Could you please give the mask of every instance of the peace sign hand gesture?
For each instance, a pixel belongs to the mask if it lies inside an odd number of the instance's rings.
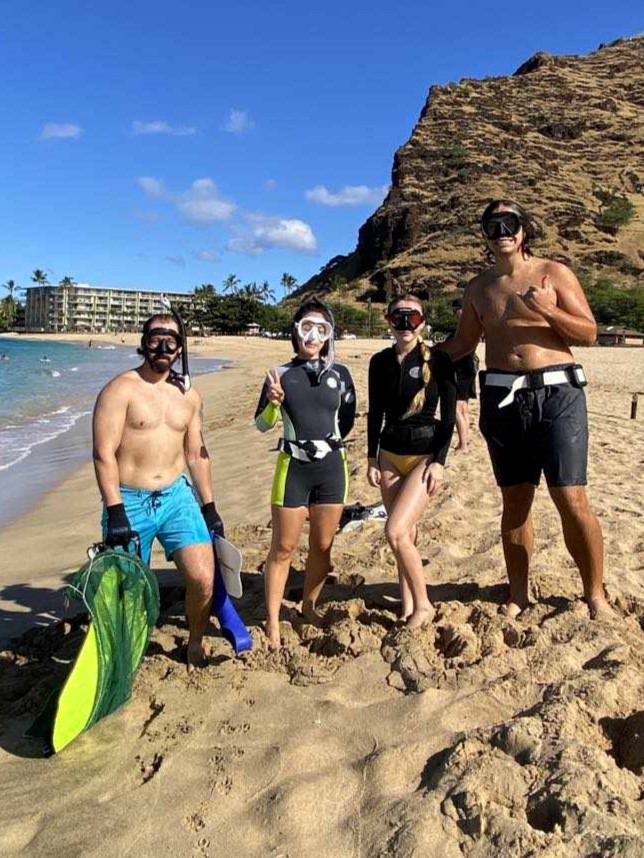
[[[281,385],[281,381],[277,369],[272,370],[270,368],[267,372],[267,386],[268,384],[267,396],[270,402],[279,405],[283,402],[285,394]]]

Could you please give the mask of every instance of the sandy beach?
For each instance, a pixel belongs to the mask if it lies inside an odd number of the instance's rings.
[[[84,735],[59,756],[44,761],[21,735],[62,673],[82,633],[79,621],[51,623],[62,614],[61,586],[82,563],[87,546],[98,539],[99,497],[90,461],[42,497],[31,512],[0,532],[0,632],[4,638],[32,629],[0,655],[0,781],[4,786],[0,820],[0,853],[4,856],[170,856],[212,858],[223,855],[281,858],[367,856],[473,856],[573,858],[611,855],[633,858],[644,854],[644,714],[642,710],[644,642],[644,396],[637,421],[629,419],[631,392],[644,390],[644,349],[594,348],[574,351],[589,376],[590,498],[604,528],[607,590],[616,610],[615,622],[589,623],[577,571],[565,550],[556,513],[542,485],[535,504],[536,545],[531,578],[535,604],[515,621],[497,614],[505,598],[505,574],[499,534],[500,500],[483,440],[475,427],[469,454],[450,453],[443,493],[431,504],[419,527],[419,545],[436,614],[432,624],[414,635],[395,625],[396,570],[378,522],[338,535],[334,551],[334,576],[322,594],[331,624],[322,631],[303,624],[298,613],[304,552],[295,557],[283,610],[284,650],[269,654],[263,632],[263,563],[270,540],[270,490],[278,433],[258,434],[252,418],[265,370],[291,355],[289,342],[221,337],[191,346],[191,353],[232,359],[233,367],[195,380],[205,400],[205,426],[218,504],[230,537],[244,551],[244,596],[237,605],[254,638],[254,652],[237,660],[213,623],[208,634],[213,656],[207,668],[188,678],[179,653],[187,637],[180,582],[157,549],[152,562],[162,581],[162,613],[129,704]],[[366,381],[369,356],[388,343],[374,340],[339,342],[338,357],[353,373],[359,396],[357,424],[348,442],[352,502],[375,503],[380,497],[366,482]],[[472,425],[478,421],[478,401],[471,404]]]

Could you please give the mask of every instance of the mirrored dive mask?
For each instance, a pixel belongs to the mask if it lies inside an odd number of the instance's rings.
[[[424,315],[420,310],[408,308],[397,308],[392,311],[388,317],[389,324],[391,325],[392,329],[400,332],[405,331],[415,331],[424,321]]]

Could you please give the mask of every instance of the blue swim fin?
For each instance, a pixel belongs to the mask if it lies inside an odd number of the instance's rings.
[[[219,622],[223,636],[228,640],[237,655],[243,652],[251,650],[253,645],[252,638],[245,625],[239,616],[226,591],[223,579],[220,571],[216,552],[214,552],[215,558],[215,589],[212,606],[212,612]]]

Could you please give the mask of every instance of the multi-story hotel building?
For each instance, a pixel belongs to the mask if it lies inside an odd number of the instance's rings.
[[[139,331],[146,319],[154,313],[164,311],[160,299],[162,295],[170,299],[179,310],[185,313],[195,304],[193,294],[132,290],[95,287],[83,283],[72,286],[49,285],[29,287],[26,292],[25,327],[26,331],[61,332],[92,332]]]

